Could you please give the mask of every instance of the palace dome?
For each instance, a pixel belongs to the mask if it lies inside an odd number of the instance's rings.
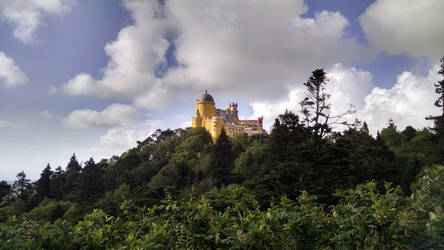
[[[207,101],[214,102],[214,101],[213,97],[209,94],[208,94],[206,89],[205,93],[203,93],[200,97],[200,101]]]

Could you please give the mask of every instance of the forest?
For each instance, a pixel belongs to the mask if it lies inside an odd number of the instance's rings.
[[[304,84],[306,88],[306,98],[300,102],[301,110],[288,110],[278,116],[269,132],[262,135],[229,137],[223,132],[214,144],[205,128],[195,128],[158,130],[121,155],[95,162],[92,158],[80,164],[74,153],[65,168],[59,167],[54,169],[48,164],[42,171],[39,179],[32,184],[24,172],[17,173],[17,179],[11,186],[5,181],[0,182],[0,249],[297,249],[444,249],[444,80],[434,83],[437,95],[435,105],[442,115],[417,118],[433,120],[432,128],[415,129],[411,125],[400,131],[395,122],[389,119],[385,128],[372,137],[365,121],[345,122],[341,115],[334,117],[329,115],[329,95],[325,92],[326,74],[322,69],[316,69]],[[333,130],[336,123],[347,128],[340,132]],[[444,76],[444,57],[439,74]],[[353,114],[352,109],[342,114]]]

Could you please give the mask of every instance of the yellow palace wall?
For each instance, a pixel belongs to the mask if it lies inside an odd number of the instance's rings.
[[[204,101],[196,100],[196,114],[192,121],[192,127],[203,127],[207,129],[211,135],[214,142],[216,141],[218,136],[221,134],[223,127],[224,122],[222,118],[216,118],[216,110],[215,103],[210,101]]]

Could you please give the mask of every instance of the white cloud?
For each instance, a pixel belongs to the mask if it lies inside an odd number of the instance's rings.
[[[104,76],[100,79],[94,79],[91,75],[84,73],[79,74],[70,80],[63,88],[64,92],[73,95],[91,94],[102,97],[116,97],[128,99],[134,99],[136,104],[145,103],[144,99],[156,100],[145,105],[155,107],[161,106],[170,100],[167,98],[163,98],[166,94],[162,85],[156,78],[154,74],[155,67],[160,63],[165,62],[164,54],[169,45],[167,40],[164,37],[167,31],[165,26],[167,21],[156,17],[161,8],[158,1],[125,1],[125,6],[130,10],[135,22],[135,24],[122,29],[115,41],[106,45],[105,50],[110,59],[104,70]]]
[[[133,147],[137,146],[137,141],[141,141],[145,139],[153,133],[161,125],[160,121],[156,120],[146,120],[138,124],[130,125],[123,125],[111,128],[102,136],[100,138],[97,144],[90,147],[77,150],[76,151],[81,158],[85,160],[92,156],[96,161],[100,160],[104,158],[109,158],[115,155],[120,155],[124,152]]]
[[[174,0],[168,1],[163,5],[156,1],[126,0],[124,5],[131,13],[134,24],[121,30],[116,40],[106,46],[105,51],[110,57],[102,78],[94,79],[91,75],[83,73],[75,76],[63,86],[64,92],[73,95],[93,95],[101,97],[115,97],[132,100],[135,106],[149,109],[161,107],[181,100],[187,95],[196,95],[207,88],[221,96],[231,96],[235,94],[237,98],[262,99],[272,100],[284,94],[289,86],[304,79],[307,73],[314,68],[340,61],[359,60],[369,54],[369,50],[356,42],[354,38],[347,39],[343,37],[344,30],[349,24],[347,19],[338,12],[321,11],[313,18],[304,18],[300,16],[308,10],[302,0],[285,0],[277,2],[257,1],[205,1],[201,0],[181,1]],[[170,69],[160,78],[155,73],[159,66],[166,63],[165,54],[171,43],[165,37],[171,37],[176,49],[174,53],[179,65]]]
[[[48,14],[57,14],[59,15],[68,10],[69,10],[73,3],[73,0],[16,0],[12,1],[8,0],[0,0],[0,18],[12,24],[14,27],[13,33],[15,37],[25,43],[29,43],[33,41],[33,35],[35,31],[40,24],[43,15]]]
[[[429,73],[426,77],[414,75],[412,72],[403,72],[398,78],[396,84],[390,89],[386,89],[375,87],[365,99],[365,107],[360,111],[358,115],[369,124],[374,133],[387,125],[389,118],[393,119],[399,130],[403,130],[406,126],[410,125],[419,129],[433,125],[431,121],[425,120],[426,116],[439,114],[439,109],[434,106],[434,102],[438,97],[436,93],[433,84],[437,82],[439,78],[437,72],[439,67],[436,65]]]
[[[379,49],[384,50],[392,54],[400,54],[405,53],[414,57],[430,57],[434,59],[438,58],[444,54],[444,33],[442,27],[444,20],[443,9],[444,11],[444,1],[440,0],[428,0],[424,1],[412,0],[378,0],[370,6],[360,18],[361,23],[363,30],[371,44]]]
[[[250,1],[212,1],[210,5],[207,1],[194,1],[190,4],[182,1],[171,1],[168,10],[168,14],[177,26],[178,32],[176,56],[180,64],[187,66],[169,73],[166,79],[172,82],[188,82],[198,89],[209,87],[219,92],[225,92],[238,93],[244,96],[252,98],[272,98],[280,95],[286,90],[285,86],[300,78],[304,72],[311,70],[316,65],[329,64],[339,57],[337,53],[344,28],[348,25],[348,21],[340,13],[323,11],[317,14],[315,18],[303,18],[299,16],[307,10],[302,1],[282,1],[277,3]]]
[[[439,110],[433,105],[438,96],[435,93],[433,84],[440,79],[437,73],[439,67],[437,65],[430,70],[427,76],[418,76],[410,72],[404,72],[399,76],[395,85],[389,89],[374,87],[371,74],[369,72],[354,68],[348,68],[341,64],[336,64],[326,70],[327,76],[330,80],[327,84],[327,92],[331,95],[332,113],[337,114],[347,109],[351,103],[355,105],[358,112],[347,117],[347,121],[352,121],[356,117],[362,121],[366,121],[372,133],[375,135],[376,131],[386,127],[389,119],[392,118],[395,122],[399,130],[403,130],[406,126],[410,125],[419,129],[433,125],[430,121],[425,120],[425,117],[438,114]],[[287,109],[297,113],[300,109],[299,103],[304,97],[304,88],[302,84],[290,89],[287,97],[273,102],[251,102],[254,113],[252,117],[264,115],[264,128],[269,130],[278,114],[282,114]]]
[[[0,128],[19,128],[23,127],[23,126],[10,121],[2,120],[0,120]]]
[[[95,89],[93,87],[94,83],[94,79],[88,74],[84,73],[77,74],[74,78],[70,79],[64,87],[64,91],[72,95],[77,95],[91,93],[95,93]],[[97,92],[97,95],[101,93]]]
[[[69,128],[80,129],[109,126],[116,126],[134,122],[141,122],[144,120],[145,116],[139,113],[136,108],[128,105],[122,104],[112,104],[100,112],[88,109],[80,110],[76,110],[70,113],[63,121],[64,126]]]
[[[6,87],[14,87],[20,85],[26,84],[29,80],[25,73],[17,66],[15,64],[14,60],[1,51],[0,52],[0,82],[3,81]]]
[[[331,110],[332,110],[332,114],[339,114],[350,108],[350,104],[354,106],[358,109],[363,108],[365,104],[364,101],[366,95],[370,92],[374,85],[372,82],[372,76],[370,72],[352,67],[348,68],[341,64],[338,63],[327,69],[327,76],[329,80],[327,84],[327,92],[331,94],[331,103],[333,103]]]

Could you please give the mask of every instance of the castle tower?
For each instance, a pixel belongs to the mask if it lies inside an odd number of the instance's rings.
[[[235,102],[231,103],[230,104],[230,109],[231,111],[234,115],[234,121],[237,123],[239,119],[238,118],[238,103],[233,103]]]
[[[199,114],[204,120],[209,119],[216,115],[216,110],[215,103],[213,98],[206,90],[204,94],[202,94],[200,98],[196,100],[196,116]]]
[[[200,97],[200,98],[196,100],[196,111],[195,115],[192,119],[192,127],[203,127],[207,129],[210,133],[215,142],[217,138],[221,132],[223,127],[223,119],[218,117],[217,118],[217,114],[214,100],[212,96],[206,91]]]

